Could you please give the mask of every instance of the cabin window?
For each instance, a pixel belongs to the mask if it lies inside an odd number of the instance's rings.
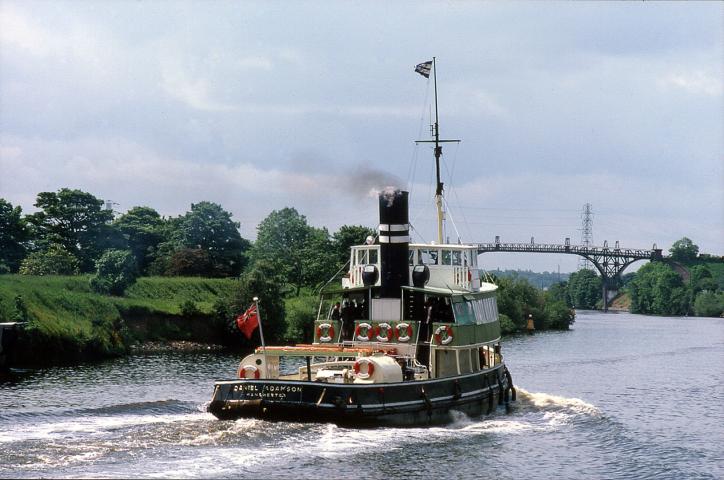
[[[447,350],[437,350],[435,353],[435,368],[437,377],[443,377],[457,375],[458,373],[456,357],[457,356],[455,351]]]
[[[472,367],[470,359],[470,349],[458,350],[459,357],[459,361],[460,371],[461,374],[469,373],[472,371]]]
[[[438,249],[431,250],[433,249],[421,249],[419,252],[420,257],[418,260],[418,264],[433,265],[438,265]]]
[[[369,256],[368,263],[371,264],[377,264],[378,262],[378,252],[376,249],[372,249],[370,250],[369,251]]]
[[[453,253],[449,250],[442,250],[442,265],[451,265],[452,258],[451,253]]]
[[[409,249],[409,265],[411,265],[411,266],[415,264],[414,262],[415,258],[415,253],[416,251],[411,249],[410,251]]]
[[[454,266],[458,266],[462,265],[462,252],[458,250],[456,250],[451,252],[452,254],[452,265]]]

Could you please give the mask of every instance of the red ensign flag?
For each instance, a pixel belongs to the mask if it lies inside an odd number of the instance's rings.
[[[236,322],[238,327],[245,336],[250,340],[254,330],[259,326],[256,304],[252,304],[245,312],[237,317]]]

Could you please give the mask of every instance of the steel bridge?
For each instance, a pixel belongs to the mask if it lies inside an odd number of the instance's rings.
[[[608,296],[609,288],[613,286],[613,280],[620,276],[621,272],[633,262],[641,260],[664,260],[661,249],[657,248],[655,243],[651,250],[620,248],[617,240],[613,249],[605,241],[603,247],[571,245],[568,237],[563,244],[536,244],[533,237],[530,243],[501,243],[498,235],[493,243],[481,243],[477,245],[479,254],[490,252],[515,252],[548,253],[579,255],[587,259],[593,264],[600,274],[602,279],[602,291],[604,312],[608,310]]]

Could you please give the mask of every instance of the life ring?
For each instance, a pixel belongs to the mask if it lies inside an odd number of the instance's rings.
[[[396,327],[397,340],[404,343],[410,341],[413,333],[413,329],[411,325],[407,323],[399,323]],[[403,331],[405,332],[403,335]]]
[[[249,378],[253,375],[253,379],[260,379],[260,370],[256,366],[252,365],[245,365],[240,368],[238,374],[239,378],[244,379]]]
[[[453,340],[453,334],[452,327],[448,325],[441,325],[435,330],[434,335],[436,343],[442,345],[446,345],[450,344]],[[444,340],[441,340],[441,334],[444,330],[446,332],[446,336]]]
[[[358,341],[362,341],[364,342],[368,341],[372,339],[374,334],[374,328],[368,323],[365,322],[358,324],[355,330],[355,337]],[[366,328],[366,333],[362,336],[361,332],[363,328]]]
[[[354,369],[355,375],[359,378],[364,380],[369,378],[373,375],[374,371],[374,364],[369,359],[363,358],[356,361],[354,365]],[[366,372],[361,372],[361,365],[367,365]]]
[[[376,331],[377,335],[376,336],[377,341],[382,342],[388,342],[394,340],[394,330],[389,323],[380,323],[377,327]],[[381,332],[384,328],[385,332],[385,336],[381,336]]]
[[[316,331],[319,341],[323,343],[327,343],[332,341],[335,333],[334,326],[329,323],[323,323],[318,326]],[[327,335],[322,335],[323,330],[327,332]]]

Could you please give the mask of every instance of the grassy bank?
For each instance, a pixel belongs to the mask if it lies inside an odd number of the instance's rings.
[[[29,324],[21,336],[15,360],[23,364],[43,364],[69,362],[121,354],[127,351],[133,342],[163,338],[165,334],[174,339],[184,336],[174,324],[187,320],[210,321],[214,302],[221,296],[228,295],[238,285],[235,280],[222,279],[149,277],[140,279],[121,297],[99,295],[90,290],[88,276],[38,276],[0,275],[0,321],[28,320]],[[155,319],[154,328],[134,328],[129,323],[132,318]]]

